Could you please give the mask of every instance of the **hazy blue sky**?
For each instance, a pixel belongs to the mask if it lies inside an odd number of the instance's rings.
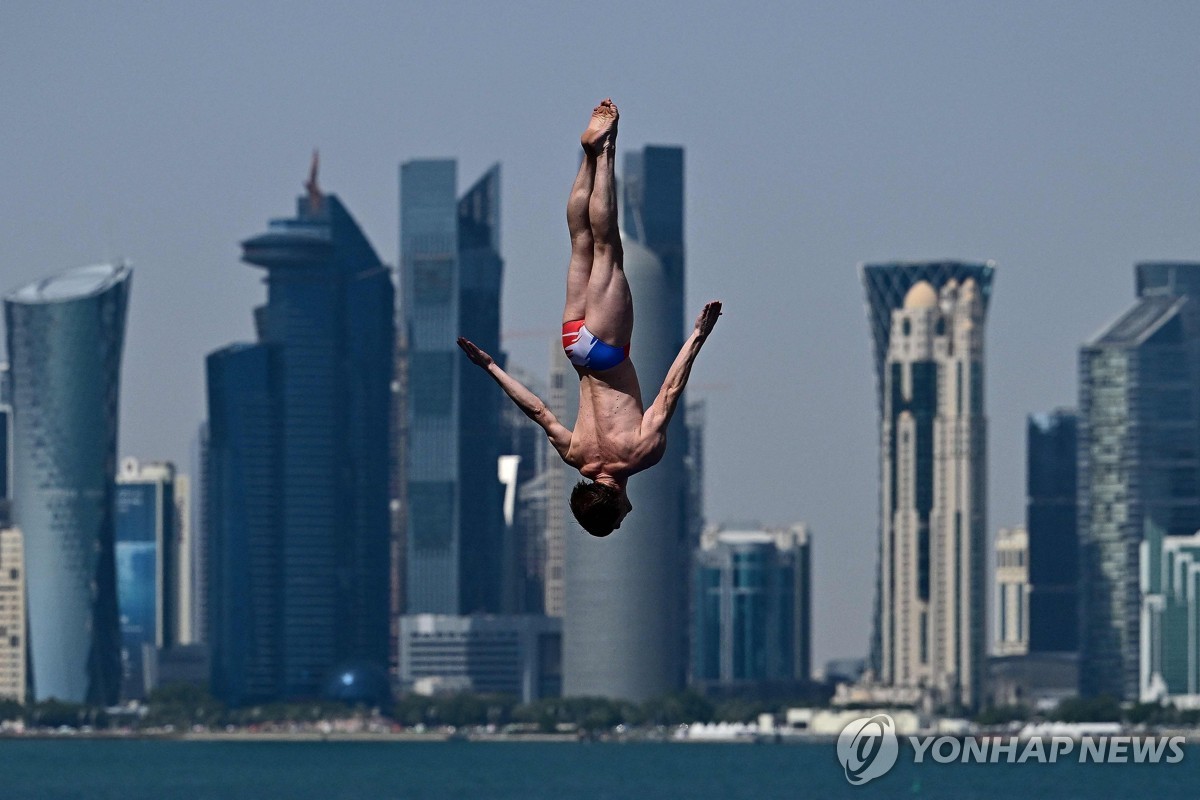
[[[727,311],[694,372],[694,393],[708,398],[707,511],[710,520],[808,521],[816,534],[816,658],[866,652],[877,524],[877,420],[859,262],[903,258],[994,259],[998,266],[987,336],[991,530],[1023,520],[1025,413],[1076,403],[1076,348],[1131,303],[1136,260],[1200,257],[1200,3],[1185,2],[800,2],[754,10],[732,3],[343,3],[0,3],[0,289],[99,260],[127,256],[135,267],[122,392],[121,454],[187,463],[189,445],[205,412],[203,357],[225,343],[252,338],[251,309],[265,297],[258,270],[239,263],[239,241],[293,210],[314,145],[322,152],[322,186],[342,197],[386,262],[397,262],[397,165],[415,157],[458,157],[461,189],[497,160],[503,164],[504,325],[513,360],[542,375],[561,309],[568,245],[562,214],[582,127],[593,104],[610,94],[622,108],[621,145],[680,144],[687,148],[688,306],[721,297]]]

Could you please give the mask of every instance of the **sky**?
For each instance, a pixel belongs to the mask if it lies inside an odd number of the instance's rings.
[[[239,262],[239,242],[293,211],[314,147],[321,150],[321,186],[341,197],[386,263],[398,262],[398,164],[414,158],[457,157],[460,191],[496,161],[502,164],[503,340],[513,362],[544,376],[560,314],[568,249],[563,208],[577,161],[578,137],[594,104],[611,95],[622,110],[619,149],[670,143],[686,148],[687,305],[692,311],[719,297],[726,311],[693,371],[691,396],[707,399],[706,514],[710,522],[808,523],[815,536],[815,660],[866,654],[878,521],[878,421],[859,263],[900,259],[994,260],[997,271],[986,333],[989,531],[1023,522],[1025,415],[1075,403],[1077,348],[1131,304],[1136,261],[1200,257],[1200,4],[1185,2],[862,2],[724,3],[566,2],[100,3],[6,1],[0,13],[0,292],[75,266],[126,257],[135,268],[123,368],[120,454],[186,464],[204,409],[204,356],[229,342],[253,340],[251,311],[265,296],[260,271]]]

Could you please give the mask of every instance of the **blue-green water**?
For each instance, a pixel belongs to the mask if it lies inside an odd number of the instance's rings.
[[[0,798],[7,800],[274,800],[433,800],[561,800],[697,799],[702,800],[771,800],[775,798],[906,797],[954,799],[1005,798],[1061,800],[1107,798],[1190,799],[1200,795],[1200,747],[1190,746],[1179,764],[957,764],[912,764],[911,751],[903,752],[892,772],[861,788],[846,783],[831,744],[759,745],[629,743],[218,742],[75,740],[0,740]]]

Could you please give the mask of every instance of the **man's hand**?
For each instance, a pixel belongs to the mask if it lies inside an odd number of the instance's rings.
[[[482,368],[487,369],[494,361],[492,357],[470,341],[464,337],[458,337],[457,342],[459,346],[471,361]]]
[[[714,328],[718,318],[721,314],[722,305],[721,301],[711,301],[704,306],[697,319],[695,325],[695,329],[702,338],[706,337]]]

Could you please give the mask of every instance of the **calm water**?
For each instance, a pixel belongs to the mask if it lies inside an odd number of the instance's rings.
[[[699,798],[705,800],[854,797],[989,798],[1049,799],[1146,797],[1153,800],[1196,799],[1200,783],[1200,748],[1191,745],[1183,762],[1175,765],[1081,765],[1077,763],[1006,765],[915,765],[905,750],[891,773],[861,788],[847,785],[831,745],[496,743],[225,742],[0,740],[0,798],[7,800],[161,800],[168,797],[195,800],[342,800],[499,799],[544,800],[607,800]]]

